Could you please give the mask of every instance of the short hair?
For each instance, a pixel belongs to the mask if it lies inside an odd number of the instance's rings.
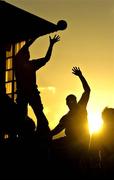
[[[77,99],[75,95],[73,94],[71,94],[67,96],[66,99],[67,102],[73,100],[75,100],[76,102]]]
[[[108,121],[113,121],[114,123],[114,108],[111,108],[105,107],[103,111],[102,112],[102,116],[103,120],[107,122]]]

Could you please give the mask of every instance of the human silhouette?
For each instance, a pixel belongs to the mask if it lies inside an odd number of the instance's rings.
[[[105,107],[102,112],[102,118],[104,123],[103,124],[103,130],[101,139],[100,143],[101,143],[100,149],[101,153],[102,166],[103,170],[109,170],[106,172],[112,171],[113,173],[114,163],[114,108],[111,108]]]
[[[52,51],[54,44],[60,40],[60,36],[59,35],[55,35],[52,39],[49,35],[50,44],[47,52],[45,56],[45,57],[33,60],[30,60],[29,46],[35,41],[36,37],[32,38],[33,39],[28,40],[18,53],[16,55],[14,59],[14,67],[17,85],[17,100],[18,108],[20,112],[20,115],[22,119],[26,117],[27,113],[27,108],[28,102],[32,108],[35,114],[37,119],[37,123],[38,127],[37,128],[39,132],[43,133],[47,131],[49,131],[48,122],[46,117],[43,111],[43,106],[41,100],[40,93],[38,89],[38,87],[36,83],[36,71],[38,70],[46,64],[50,59],[52,52]]]
[[[59,133],[63,130],[65,130],[65,134],[66,136],[62,138],[60,138],[60,141],[59,141],[62,147],[62,141],[63,143],[65,148],[63,149],[64,153],[62,154],[66,154],[66,146],[68,147],[68,151],[73,155],[73,154],[75,151],[75,158],[77,157],[77,162],[79,159],[79,157],[83,157],[84,152],[87,152],[89,144],[89,133],[88,126],[87,113],[87,109],[86,109],[90,94],[90,88],[80,69],[80,68],[75,66],[75,67],[72,68],[72,73],[76,76],[78,76],[82,83],[84,90],[84,91],[79,101],[77,103],[77,99],[75,95],[73,94],[68,95],[66,98],[66,103],[69,109],[68,113],[63,116],[60,120],[58,125],[51,131],[51,135],[53,136]],[[56,148],[60,148],[60,145],[59,147]],[[68,157],[67,154],[66,157]],[[57,140],[56,141],[57,143]],[[74,152],[73,151],[74,149]],[[76,154],[77,152],[77,155]]]
[[[103,125],[101,131],[98,133],[94,133],[92,139],[90,149],[93,155],[92,160],[93,161],[91,165],[91,167],[94,167],[95,169],[95,166],[98,167],[96,173],[101,172],[99,173],[105,176],[105,177],[112,176],[110,175],[114,176],[113,174],[114,164],[114,108],[110,108],[106,107],[102,110],[101,116],[102,114]]]

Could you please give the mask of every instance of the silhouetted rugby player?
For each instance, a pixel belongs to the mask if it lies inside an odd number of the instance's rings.
[[[14,67],[16,77],[17,87],[17,100],[18,107],[23,118],[25,118],[27,114],[27,108],[28,102],[32,108],[36,116],[37,120],[38,128],[40,132],[40,130],[44,133],[45,130],[49,129],[48,124],[47,118],[45,116],[43,112],[43,107],[40,96],[40,93],[36,84],[36,71],[38,70],[46,64],[50,59],[52,52],[53,47],[55,43],[59,41],[60,39],[59,35],[55,35],[52,39],[49,35],[50,44],[47,52],[45,56],[45,57],[33,60],[28,60],[30,59],[29,46],[33,43],[36,38],[31,39],[26,42],[25,44],[17,54],[14,59],[14,61],[15,69]]]

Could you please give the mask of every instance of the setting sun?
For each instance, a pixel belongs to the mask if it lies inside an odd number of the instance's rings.
[[[92,133],[97,132],[101,130],[103,123],[101,116],[101,114],[97,112],[93,112],[92,111],[88,112],[88,114],[89,128],[90,134],[94,134]]]

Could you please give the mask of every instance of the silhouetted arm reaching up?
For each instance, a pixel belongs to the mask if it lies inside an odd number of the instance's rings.
[[[72,68],[72,73],[80,78],[81,81],[84,89],[84,93],[83,93],[81,98],[79,102],[80,104],[87,105],[87,103],[89,99],[90,92],[90,88],[86,80],[82,74],[82,73],[80,69],[80,68],[75,66],[75,67]]]
[[[81,81],[84,89],[85,90],[83,91],[90,92],[90,88],[86,80],[82,74],[81,70],[80,69],[80,68],[75,66],[75,67],[72,68],[72,73],[80,78]]]
[[[52,39],[49,35],[49,38],[50,44],[45,57],[39,59],[33,60],[32,61],[33,64],[36,70],[37,70],[41,67],[45,65],[50,59],[52,52],[52,51],[54,44],[60,40],[60,36],[59,35],[55,35]]]
[[[55,35],[54,38],[50,38],[52,37],[50,36],[49,35],[50,43],[47,53],[45,57],[46,61],[48,61],[50,59],[52,52],[53,45],[60,40],[60,36],[59,35]]]

